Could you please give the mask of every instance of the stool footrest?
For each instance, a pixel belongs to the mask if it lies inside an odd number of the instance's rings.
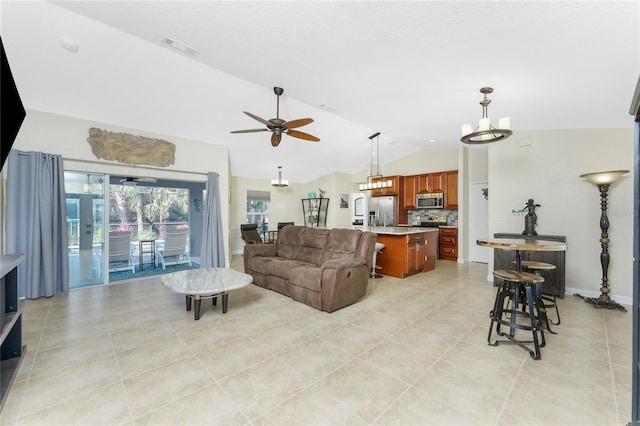
[[[497,346],[500,342],[516,344],[527,350],[532,358],[536,360],[541,359],[540,348],[545,346],[544,330],[552,332],[548,327],[548,322],[545,308],[534,288],[538,288],[544,279],[536,275],[508,270],[496,270],[493,275],[501,280],[498,286],[494,307],[490,312],[491,321],[488,336],[488,345]],[[497,335],[508,340],[492,340],[494,328]],[[526,332],[527,339],[516,338],[516,333]]]

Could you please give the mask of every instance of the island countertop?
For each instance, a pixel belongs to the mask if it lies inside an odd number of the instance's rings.
[[[375,226],[373,227],[363,227],[362,230],[367,231],[373,232],[377,234],[384,235],[405,235],[426,233],[433,232],[438,232],[438,228],[409,227],[396,227],[390,226],[386,227],[382,226]]]

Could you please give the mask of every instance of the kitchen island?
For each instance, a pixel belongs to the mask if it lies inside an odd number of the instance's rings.
[[[377,270],[378,273],[399,278],[404,278],[419,273],[434,270],[437,257],[438,237],[438,228],[386,227],[367,227],[367,231],[377,233],[376,241],[385,245],[384,249],[377,254],[377,264],[382,268]]]

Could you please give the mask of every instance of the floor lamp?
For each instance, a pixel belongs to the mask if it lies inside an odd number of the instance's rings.
[[[615,309],[626,312],[626,308],[611,299],[609,294],[610,292],[608,280],[608,271],[610,256],[608,250],[609,241],[608,234],[609,222],[607,214],[607,199],[610,186],[621,176],[629,172],[628,170],[615,170],[613,171],[597,172],[580,175],[580,177],[585,179],[598,187],[600,193],[601,215],[600,222],[601,234],[600,241],[602,250],[600,255],[600,259],[602,268],[602,285],[600,289],[601,295],[596,298],[583,298],[588,302],[592,304],[595,308],[600,308]],[[580,295],[575,295],[581,297]]]

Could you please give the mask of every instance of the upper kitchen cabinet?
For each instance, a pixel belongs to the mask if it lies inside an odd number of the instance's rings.
[[[453,170],[451,171],[447,171],[443,173],[444,179],[445,188],[444,193],[444,209],[458,209],[458,170]]]
[[[404,176],[404,196],[402,200],[404,202],[399,206],[403,210],[409,210],[416,209],[416,198],[417,182],[420,176]]]
[[[400,176],[386,176],[379,178],[372,178],[372,183],[391,181],[393,186],[384,188],[378,188],[372,189],[371,196],[375,197],[380,196],[399,195],[401,190],[400,186]]]
[[[444,173],[430,173],[430,174],[417,175],[417,184],[416,186],[418,194],[425,193],[444,192],[445,186],[445,177]]]

